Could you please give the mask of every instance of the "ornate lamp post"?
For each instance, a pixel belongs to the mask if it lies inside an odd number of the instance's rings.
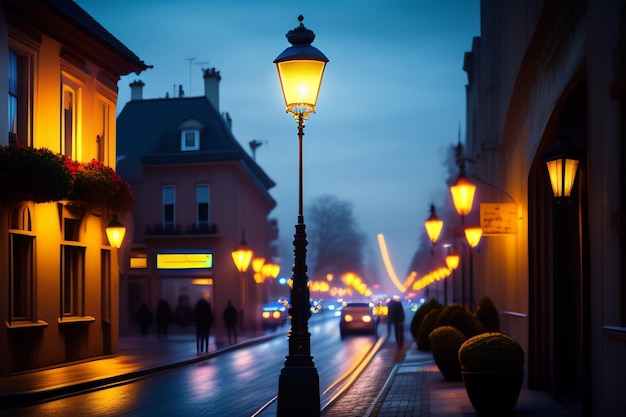
[[[242,240],[236,250],[232,251],[232,257],[236,267],[239,272],[240,272],[242,281],[242,309],[246,303],[246,286],[245,273],[249,266],[252,258],[253,252],[247,245],[245,238],[245,231],[242,231]]]
[[[476,187],[468,178],[466,174],[465,161],[466,160],[463,155],[463,149],[459,139],[459,142],[455,150],[456,163],[459,168],[459,175],[455,183],[449,188],[452,196],[454,205],[457,212],[461,218],[461,227],[463,226],[465,217],[470,213],[472,208]],[[465,303],[465,269],[463,266],[462,273],[462,302]],[[471,256],[471,248],[470,250],[470,258]]]
[[[458,267],[460,262],[460,256],[457,252],[452,252],[447,255],[445,259],[446,265],[452,272],[452,276],[454,280],[455,271]],[[448,299],[447,290],[447,278],[446,283],[444,287],[444,304],[447,304],[447,297]],[[454,299],[454,293],[453,296]]]
[[[274,61],[276,65],[286,106],[286,112],[293,116],[298,125],[299,153],[299,210],[294,239],[294,261],[290,299],[291,329],[288,334],[289,342],[289,352],[280,375],[277,409],[277,416],[319,416],[321,411],[320,403],[319,378],[310,350],[310,334],[308,330],[308,320],[311,315],[306,260],[306,250],[307,242],[303,215],[302,166],[302,143],[304,132],[304,123],[310,113],[314,113],[325,66],[328,61],[325,55],[311,44],[315,38],[315,33],[303,26],[303,15],[298,17],[300,25],[286,34],[287,39],[292,45],[283,51]]]
[[[478,245],[482,236],[482,227],[466,227],[465,230],[465,235],[467,240],[470,247],[469,252],[469,268],[470,272],[469,283],[469,302],[470,310],[473,311],[474,304],[473,283],[473,252],[474,248]]]

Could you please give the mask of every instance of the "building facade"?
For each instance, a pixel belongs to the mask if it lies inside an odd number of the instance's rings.
[[[238,143],[232,134],[230,116],[219,111],[219,72],[213,68],[203,70],[205,95],[186,98],[181,91],[176,97],[149,99],[143,97],[143,81],[131,82],[131,98],[118,117],[118,166],[120,174],[129,181],[135,194],[137,206],[128,224],[132,224],[132,231],[128,235],[122,262],[121,305],[121,324],[123,331],[131,333],[138,331],[136,316],[139,307],[145,303],[154,314],[160,300],[165,300],[173,314],[171,331],[193,331],[190,313],[200,298],[208,298],[216,315],[215,329],[223,328],[222,313],[229,299],[239,311],[240,326],[247,330],[261,329],[261,303],[267,302],[272,279],[260,286],[253,278],[252,267],[240,274],[233,261],[232,252],[244,241],[256,258],[263,258],[268,262],[277,254],[272,242],[278,237],[277,222],[267,217],[276,204],[269,191],[275,184]]]
[[[474,297],[490,296],[501,311],[502,329],[523,344],[526,354],[526,382],[529,388],[547,391],[577,415],[592,416],[613,416],[626,414],[626,398],[622,393],[626,365],[620,359],[626,352],[626,146],[625,115],[626,69],[626,4],[623,0],[523,1],[482,0],[481,5],[481,35],[473,40],[472,50],[465,55],[464,69],[468,74],[467,97],[467,142],[465,157],[469,174],[477,179],[478,192],[475,203],[515,203],[514,232],[484,237],[474,259]],[[544,158],[558,145],[571,157],[579,160],[576,182],[569,198],[554,198]],[[484,222],[477,209],[470,217],[471,222]]]
[[[70,201],[51,190],[66,177],[50,175],[48,169],[61,160],[72,160],[76,165],[93,161],[97,165],[115,169],[116,157],[115,122],[118,80],[131,72],[139,73],[147,68],[143,62],[72,1],[4,0],[0,4],[0,67],[0,93],[9,99],[0,100],[0,112],[9,116],[0,118],[0,129],[9,135],[0,135],[0,153],[6,156],[9,148],[16,154],[27,155],[50,164],[39,165],[41,171],[31,173],[33,158],[17,166],[4,159],[0,171],[0,319],[0,374],[4,374],[85,359],[115,352],[118,346],[118,284],[117,251],[108,242],[104,229],[116,213],[108,208],[86,206],[80,201]],[[43,189],[39,185],[42,180],[47,180]]]

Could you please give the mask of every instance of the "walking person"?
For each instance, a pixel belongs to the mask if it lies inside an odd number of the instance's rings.
[[[238,321],[237,318],[238,314],[236,309],[233,305],[231,300],[228,300],[227,305],[224,310],[223,314],[223,318],[228,334],[228,343],[230,344],[232,343],[231,339],[234,335],[234,342],[237,343],[237,325]]]
[[[164,299],[160,299],[157,306],[156,313],[156,322],[157,340],[167,339],[168,329],[169,323],[172,321],[173,313],[168,302]]]
[[[140,307],[137,313],[137,321],[139,324],[141,332],[144,337],[147,335],[149,327],[152,323],[153,317],[149,307],[147,303],[143,303]]]
[[[210,331],[213,321],[213,312],[210,303],[203,297],[196,303],[194,313],[194,321],[196,328],[197,353],[204,353],[208,352]]]
[[[400,297],[396,295],[388,302],[388,315],[389,325],[393,327],[395,339],[398,347],[402,346],[404,342],[404,324],[405,316],[404,311]]]

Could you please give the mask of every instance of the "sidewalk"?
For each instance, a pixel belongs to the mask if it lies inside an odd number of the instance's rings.
[[[376,398],[368,398],[367,388],[376,384],[381,377],[381,366],[373,361],[346,394],[328,409],[323,412],[323,417],[396,417],[400,416],[423,417],[477,417],[468,397],[462,381],[445,381],[434,361],[431,353],[417,350],[412,338],[409,334],[402,349],[398,349],[393,340],[387,341],[385,347],[377,354],[387,362],[395,362],[392,370],[385,375],[386,379]],[[557,402],[547,393],[523,388],[513,413],[513,417],[574,417],[574,415]],[[357,405],[366,401],[370,406],[364,411],[359,411]]]

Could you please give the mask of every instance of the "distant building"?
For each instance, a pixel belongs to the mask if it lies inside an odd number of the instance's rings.
[[[232,134],[230,116],[219,111],[219,72],[213,68],[204,70],[205,96],[186,97],[180,92],[178,97],[147,99],[143,97],[143,81],[131,82],[131,101],[126,104],[118,118],[117,144],[120,174],[131,183],[137,203],[131,222],[132,229],[125,247],[120,287],[121,305],[121,324],[123,331],[137,332],[136,311],[145,302],[154,311],[159,300],[165,298],[173,311],[180,311],[173,324],[184,327],[189,322],[183,313],[183,305],[193,306],[202,296],[208,296],[218,319],[215,323],[218,329],[223,326],[221,314],[230,299],[243,314],[242,324],[247,330],[260,328],[261,304],[265,301],[263,287],[253,280],[252,266],[242,275],[236,268],[231,255],[244,238],[255,257],[265,258],[269,262],[276,254],[272,243],[278,236],[277,222],[267,217],[276,204],[269,191],[275,184],[254,160],[243,149]]]
[[[475,208],[465,224],[481,222],[484,227],[486,218],[479,218],[480,203],[514,203],[513,215],[508,217],[512,230],[483,237],[478,251],[474,253],[475,299],[489,295],[501,313],[502,330],[522,342],[526,352],[526,382],[529,388],[546,391],[579,416],[618,416],[626,413],[624,386],[626,343],[626,2],[622,0],[566,1],[548,1],[482,0],[481,5],[481,36],[474,39],[471,52],[466,53],[464,68],[468,75],[467,96],[467,167],[478,188]],[[579,161],[577,178],[570,198],[555,200],[543,157],[560,141]]]
[[[118,348],[118,251],[110,246],[104,229],[116,213],[109,209],[86,207],[80,202],[64,200],[36,203],[32,202],[46,199],[40,194],[53,191],[48,189],[33,192],[24,185],[9,195],[10,187],[28,176],[36,184],[37,179],[48,176],[45,165],[37,175],[28,175],[26,166],[9,168],[10,163],[4,162],[0,169],[0,212],[0,362],[0,375],[115,353]],[[20,144],[25,150],[46,148],[82,164],[94,159],[111,168],[115,168],[116,155],[115,122],[118,80],[124,75],[145,70],[148,66],[71,0],[40,1],[36,0],[3,0],[0,5],[0,93],[4,98],[0,102],[0,130],[6,133],[0,136],[0,146],[7,150],[9,144]]]

